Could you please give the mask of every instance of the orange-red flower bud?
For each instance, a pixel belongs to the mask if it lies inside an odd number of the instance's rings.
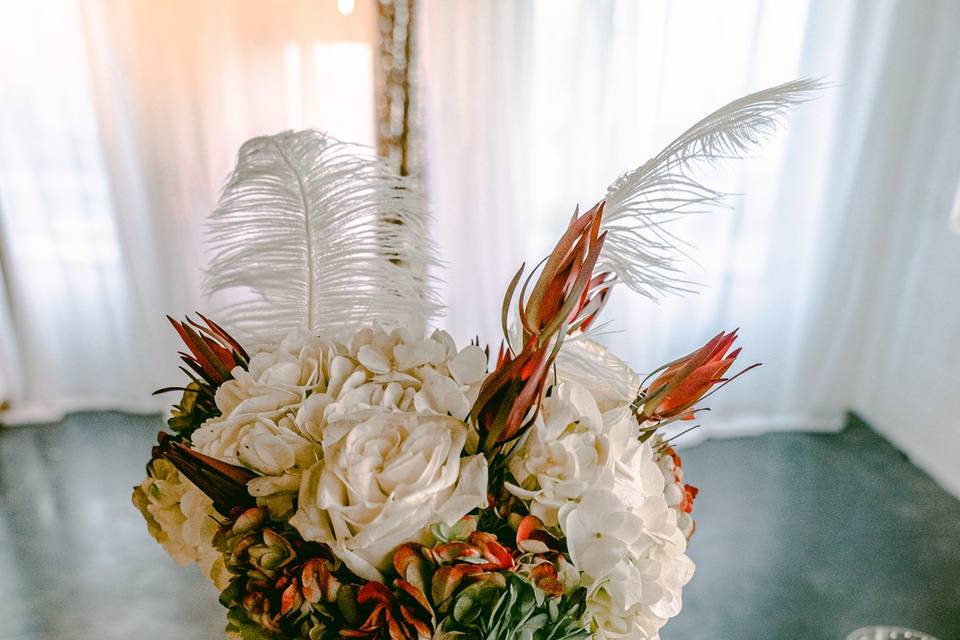
[[[737,337],[737,331],[727,333],[722,331],[701,348],[669,365],[642,391],[641,399],[642,404],[637,414],[641,422],[646,420],[663,421],[676,418],[693,419],[693,407],[715,384],[728,382],[724,375],[734,362],[740,352],[739,348],[727,353]]]

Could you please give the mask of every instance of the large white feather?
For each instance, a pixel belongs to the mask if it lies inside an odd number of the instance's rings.
[[[740,98],[715,111],[683,133],[658,154],[636,169],[624,174],[607,189],[603,228],[608,232],[598,270],[614,272],[620,281],[635,291],[655,299],[668,292],[685,291],[689,283],[679,278],[678,259],[682,254],[665,224],[682,214],[700,212],[721,204],[725,195],[702,184],[691,175],[700,163],[710,164],[722,159],[742,157],[774,132],[792,107],[811,98],[813,92],[822,86],[817,80],[802,79],[766,89]]]
[[[212,256],[205,283],[208,294],[235,299],[217,314],[227,327],[248,339],[274,343],[293,329],[337,335],[361,322],[375,320],[388,325],[404,324],[411,318],[427,319],[440,311],[425,268],[438,262],[426,230],[428,219],[422,195],[409,180],[394,175],[383,162],[364,153],[365,148],[344,144],[320,132],[307,130],[254,138],[241,146],[236,168],[223,191],[218,208],[209,218],[208,233]]]

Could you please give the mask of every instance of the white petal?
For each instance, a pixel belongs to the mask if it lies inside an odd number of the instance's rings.
[[[627,553],[627,547],[622,541],[605,537],[596,540],[585,548],[580,555],[578,567],[584,572],[596,579],[601,579],[607,576],[625,557]]]
[[[291,491],[296,492],[299,488],[301,479],[300,475],[288,474],[280,476],[262,476],[254,478],[248,482],[247,487],[250,494],[255,497],[260,497],[283,491]]]
[[[581,420],[585,422],[584,426],[596,430],[601,429],[603,423],[601,414],[594,398],[586,388],[579,384],[568,382],[564,382],[558,386],[557,393],[558,398],[565,400],[574,408]]]
[[[342,544],[335,544],[330,547],[335,556],[342,560],[346,565],[354,574],[363,579],[368,581],[385,582],[384,578],[380,571],[369,561],[356,552],[352,551]]]
[[[444,376],[436,375],[425,382],[420,392],[415,396],[414,401],[415,406],[418,411],[432,411],[442,415],[450,415],[458,419],[464,419],[470,410],[465,397],[458,385],[451,379]]]
[[[538,497],[543,492],[540,490],[526,490],[519,486],[509,482],[504,482],[504,486],[512,495],[525,500],[531,500]]]
[[[588,490],[581,498],[578,513],[580,518],[589,525],[598,527],[593,530],[602,530],[604,520],[611,514],[623,511],[624,506],[620,499],[610,491],[600,490]]]
[[[438,519],[449,525],[453,525],[475,508],[487,507],[488,474],[488,464],[484,455],[476,455],[461,459],[459,478],[455,490],[448,500],[438,508],[437,515]]]
[[[357,358],[361,364],[369,370],[375,373],[385,373],[391,369],[389,360],[381,350],[371,345],[364,345],[359,350]]]
[[[397,365],[397,369],[402,371],[416,368],[429,363],[442,362],[445,356],[445,349],[443,345],[433,340],[427,339],[412,343],[398,345],[392,350]]]
[[[451,373],[458,384],[463,385],[478,383],[486,377],[487,357],[483,349],[475,345],[470,345],[461,350],[448,364]]]

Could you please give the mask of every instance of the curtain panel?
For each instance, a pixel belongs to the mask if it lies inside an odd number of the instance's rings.
[[[591,207],[621,172],[639,165],[692,122],[739,95],[802,76],[822,78],[829,85],[815,101],[800,107],[757,157],[703,177],[732,194],[729,209],[684,218],[668,227],[685,253],[695,294],[653,302],[618,289],[608,316],[618,318],[603,339],[640,371],[695,348],[720,329],[741,328],[744,361],[761,361],[764,366],[729,387],[704,420],[711,434],[734,435],[781,429],[830,430],[841,428],[846,410],[857,409],[883,426],[904,416],[875,410],[924,397],[943,383],[960,384],[956,355],[935,357],[932,346],[957,344],[960,307],[957,294],[958,237],[949,233],[948,217],[960,167],[958,92],[960,88],[960,43],[953,30],[960,21],[960,4],[949,2],[747,0],[735,2],[426,2],[421,20],[424,68],[427,182],[439,218],[438,237],[447,261],[448,327],[462,340],[480,325],[483,339],[496,340],[499,297],[519,263],[536,264],[576,206]],[[888,359],[891,335],[908,354],[915,326],[927,331],[925,355],[942,377],[904,395],[902,366],[919,374],[919,358]],[[904,274],[933,279],[942,289],[940,321],[918,324],[917,308],[905,307],[897,296],[910,295]],[[957,413],[956,400],[944,390],[929,402]],[[950,440],[960,454],[960,436]],[[936,264],[926,262],[936,247]]]
[[[0,83],[0,215],[4,298],[0,352],[0,390],[10,406],[5,422],[53,420],[72,410],[105,408],[157,412],[171,404],[168,397],[151,398],[151,391],[179,380],[176,336],[163,318],[210,307],[201,297],[204,218],[214,206],[240,146],[247,138],[293,128],[320,127],[343,139],[374,144],[374,5],[361,2],[350,17],[339,14],[335,3],[292,0],[264,3],[225,0],[144,2],[120,0],[66,0],[50,3],[0,2]]]
[[[474,336],[496,344],[501,294],[519,263],[539,261],[577,204],[589,208],[621,172],[637,166],[693,121],[738,95],[801,76],[821,77],[830,85],[817,100],[800,108],[757,157],[702,177],[732,194],[729,209],[679,219],[669,227],[686,254],[692,295],[653,302],[617,290],[603,339],[640,371],[696,347],[720,329],[740,327],[746,360],[765,364],[716,400],[707,422],[711,434],[730,435],[780,429],[837,429],[849,408],[861,412],[947,485],[960,492],[957,387],[960,382],[960,235],[950,233],[950,214],[960,174],[960,38],[960,4],[947,0],[806,0],[668,1],[586,0],[456,2],[416,1],[416,33],[408,27],[394,44],[415,43],[419,68],[405,68],[400,86],[419,102],[425,182],[435,215],[434,232],[448,265],[443,272],[447,327],[463,342]],[[169,401],[149,393],[177,379],[176,342],[163,317],[211,307],[201,296],[203,223],[244,139],[289,128],[318,127],[347,140],[375,144],[375,62],[378,58],[376,4],[358,1],[353,17],[340,16],[335,3],[289,0],[281,2],[68,0],[55,3],[0,3],[0,270],[0,396],[11,404],[5,420],[55,419],[66,411],[97,408],[160,411]]]

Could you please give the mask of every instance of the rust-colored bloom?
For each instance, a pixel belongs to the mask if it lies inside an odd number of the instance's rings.
[[[397,580],[396,585],[398,590],[396,594],[380,582],[369,582],[363,585],[357,593],[356,600],[359,606],[367,611],[365,617],[360,625],[353,629],[344,629],[340,631],[341,637],[383,640],[429,640],[433,634],[433,612],[425,596],[420,590],[403,580]]]
[[[169,321],[178,333],[188,349],[189,353],[180,352],[181,359],[198,375],[210,384],[217,386],[232,378],[231,370],[236,366],[245,364],[248,360],[248,355],[239,343],[218,325],[201,314],[197,314],[204,322],[204,326],[188,318],[183,323],[167,316]]]
[[[183,476],[187,478],[212,500],[214,508],[222,515],[231,516],[236,510],[254,506],[255,500],[247,490],[247,482],[258,475],[244,467],[226,463],[200,453],[179,442],[171,435],[161,432],[158,436],[158,445],[152,448],[152,458],[164,458],[171,462]]]
[[[528,573],[529,577],[533,583],[550,597],[558,597],[563,595],[564,591],[564,586],[559,576],[559,573],[554,564],[544,561],[533,566]]]
[[[679,508],[682,511],[688,514],[692,512],[694,501],[699,492],[698,488],[690,484],[684,484],[683,487],[684,496]]]
[[[182,391],[181,401],[173,407],[172,417],[167,422],[173,431],[187,437],[206,420],[221,415],[215,403],[215,392],[223,382],[232,379],[232,370],[237,366],[246,367],[249,359],[243,347],[220,326],[199,313],[204,325],[187,318],[183,323],[167,317],[187,347],[187,352],[180,352],[181,358],[188,368],[180,367],[191,379],[185,387],[168,387],[155,391],[154,395],[171,391]]]
[[[545,525],[537,516],[527,515],[521,519],[517,528],[516,538],[517,548],[522,551],[538,554],[559,549],[559,542],[555,536],[548,532]]]
[[[694,405],[709,392],[714,385],[728,382],[724,375],[739,355],[740,347],[727,353],[738,335],[734,332],[721,332],[699,349],[669,364],[639,396],[638,418],[641,423],[648,420],[660,422],[675,419],[692,419],[694,415]]]
[[[527,515],[520,520],[516,534],[517,548],[521,551],[530,554],[533,560],[524,567],[525,573],[534,584],[548,595],[552,597],[560,597],[566,590],[559,568],[562,563],[566,563],[564,556],[560,551],[561,545],[559,540],[549,532],[544,524],[537,516]]]
[[[342,583],[337,576],[338,564],[326,546],[303,540],[285,524],[270,521],[266,507],[251,507],[235,511],[233,520],[225,523],[214,538],[214,544],[224,555],[226,566],[234,576],[229,587],[221,594],[221,600],[228,608],[240,610],[246,618],[269,632],[286,637],[301,637],[301,633],[325,624],[342,615],[337,605]]]
[[[468,543],[480,551],[480,555],[487,561],[478,565],[483,569],[491,571],[496,570],[511,570],[514,566],[513,556],[509,549],[499,543],[496,536],[487,532],[475,531],[468,536]]]
[[[433,611],[441,615],[447,614],[456,600],[466,589],[481,590],[487,588],[501,588],[506,583],[500,572],[511,571],[516,569],[513,551],[499,542],[496,536],[490,533],[475,530],[475,520],[457,533],[453,538],[430,547],[415,543],[407,543],[396,549],[393,556],[393,566],[400,578],[394,584],[410,595],[412,588],[425,595]],[[466,518],[460,523],[468,523]]]
[[[471,413],[476,419],[481,438],[480,449],[488,452],[518,436],[539,408],[550,367],[567,333],[585,329],[592,323],[607,297],[610,285],[608,274],[592,274],[606,237],[600,231],[603,209],[602,202],[583,215],[575,214],[571,224],[545,262],[528,297],[527,290],[533,274],[525,281],[518,296],[517,307],[522,332],[523,348],[517,355],[501,346],[497,367],[484,381]],[[524,269],[522,265],[511,282],[504,298],[502,318],[504,333],[509,339],[507,315]]]

